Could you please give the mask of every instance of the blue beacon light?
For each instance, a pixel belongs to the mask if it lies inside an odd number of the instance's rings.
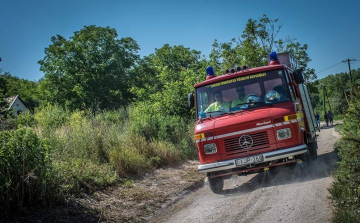
[[[206,68],[206,74],[207,72],[206,80],[216,77],[213,67],[210,66]]]
[[[278,57],[276,53],[277,52],[271,52],[269,56],[270,60],[269,66],[270,65],[279,65],[280,63],[278,59]]]
[[[213,67],[210,66],[206,68],[207,76],[214,75],[214,71]]]
[[[270,55],[270,61],[277,61],[278,59],[276,52],[271,52]]]

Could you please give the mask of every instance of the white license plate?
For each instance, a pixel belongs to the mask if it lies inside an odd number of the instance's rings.
[[[257,156],[253,156],[239,159],[236,160],[236,165],[239,166],[250,164],[257,163],[264,161],[263,155],[255,155]]]

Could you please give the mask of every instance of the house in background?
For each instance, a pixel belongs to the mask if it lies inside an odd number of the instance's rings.
[[[6,99],[9,105],[8,110],[12,110],[14,116],[20,115],[19,114],[27,112],[29,110],[26,106],[24,102],[22,100],[18,95],[9,97]]]

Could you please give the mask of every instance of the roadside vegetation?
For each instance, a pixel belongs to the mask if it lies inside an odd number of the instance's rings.
[[[343,128],[343,124],[336,124],[334,128],[336,129],[334,130],[340,133],[342,132]]]
[[[334,202],[335,210],[335,215],[332,222],[341,223],[345,223],[360,222],[360,200],[359,202],[360,194],[360,154],[359,150],[360,146],[360,116],[359,112],[360,106],[360,88],[357,86],[353,86],[351,93],[351,101],[350,106],[346,113],[342,130],[341,131],[342,138],[337,143],[336,147],[338,148],[339,154],[341,160],[338,163],[339,167],[335,172],[334,176],[335,180],[329,191]]]
[[[195,158],[196,152],[196,147],[190,125],[182,120],[175,120],[165,116],[153,117],[150,122],[142,122],[134,116],[138,108],[132,106],[132,110],[126,110],[122,108],[111,111],[105,111],[92,116],[90,111],[67,111],[57,106],[50,105],[40,109],[35,109],[35,115],[27,114],[12,120],[11,126],[15,129],[0,132],[0,149],[1,153],[0,174],[0,204],[5,213],[15,211],[27,206],[51,204],[55,201],[61,201],[70,196],[83,193],[90,193],[118,183],[122,183],[133,177],[139,176],[152,170],[167,165],[177,164],[182,160]],[[170,120],[167,122],[159,121],[163,119]],[[145,135],[143,129],[148,130]]]
[[[193,85],[205,80],[205,68],[212,65],[217,75],[222,74],[227,68],[245,65],[252,67],[267,65],[266,56],[272,51],[282,52],[288,51],[299,61],[309,88],[315,110],[323,116],[324,108],[322,84],[328,86],[328,95],[335,117],[341,118],[349,105],[342,96],[350,85],[347,73],[336,74],[317,81],[315,71],[307,66],[311,60],[307,54],[308,45],[299,43],[295,38],[278,36],[282,26],[277,19],[272,20],[265,15],[258,19],[249,19],[247,25],[239,38],[222,43],[215,40],[210,54],[206,57],[199,51],[181,46],[172,46],[166,44],[151,54],[141,58],[138,52],[140,48],[135,40],[129,37],[119,39],[115,29],[107,27],[86,26],[67,39],[59,35],[51,37],[51,43],[45,50],[45,57],[38,61],[45,77],[38,81],[30,81],[11,76],[10,72],[0,72],[0,213],[6,214],[21,213],[25,207],[46,206],[62,202],[67,199],[107,188],[114,185],[123,184],[161,167],[177,164],[183,161],[197,158],[196,144],[193,139],[193,130],[196,113],[187,107],[187,93],[193,92]],[[5,109],[8,105],[5,97],[19,95],[32,111],[16,117],[11,117],[10,112]],[[350,122],[353,116],[349,113],[342,132],[344,136],[357,127]],[[352,70],[353,79],[359,82],[360,70]],[[354,146],[354,142],[342,143],[340,148]],[[345,194],[341,192],[336,195],[332,192],[336,200]],[[340,191],[334,183],[333,191]],[[342,149],[341,155],[344,156],[346,149]],[[344,157],[342,162],[349,164]],[[342,183],[339,177],[337,182]]]

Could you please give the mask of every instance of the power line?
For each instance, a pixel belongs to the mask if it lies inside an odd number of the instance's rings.
[[[327,70],[332,68],[342,63],[343,62],[340,62],[332,66],[321,71],[317,73],[316,74],[316,75]]]
[[[348,65],[349,71],[350,81],[352,85],[352,79],[351,70],[350,63],[351,61],[355,61],[355,59],[349,60],[351,59],[348,59],[343,61],[342,62],[346,63],[347,61]]]
[[[349,57],[353,57],[359,53],[360,53],[360,49],[358,50],[353,54]]]
[[[334,74],[342,73],[346,72],[347,68],[347,64],[343,63],[342,64],[333,70]]]

